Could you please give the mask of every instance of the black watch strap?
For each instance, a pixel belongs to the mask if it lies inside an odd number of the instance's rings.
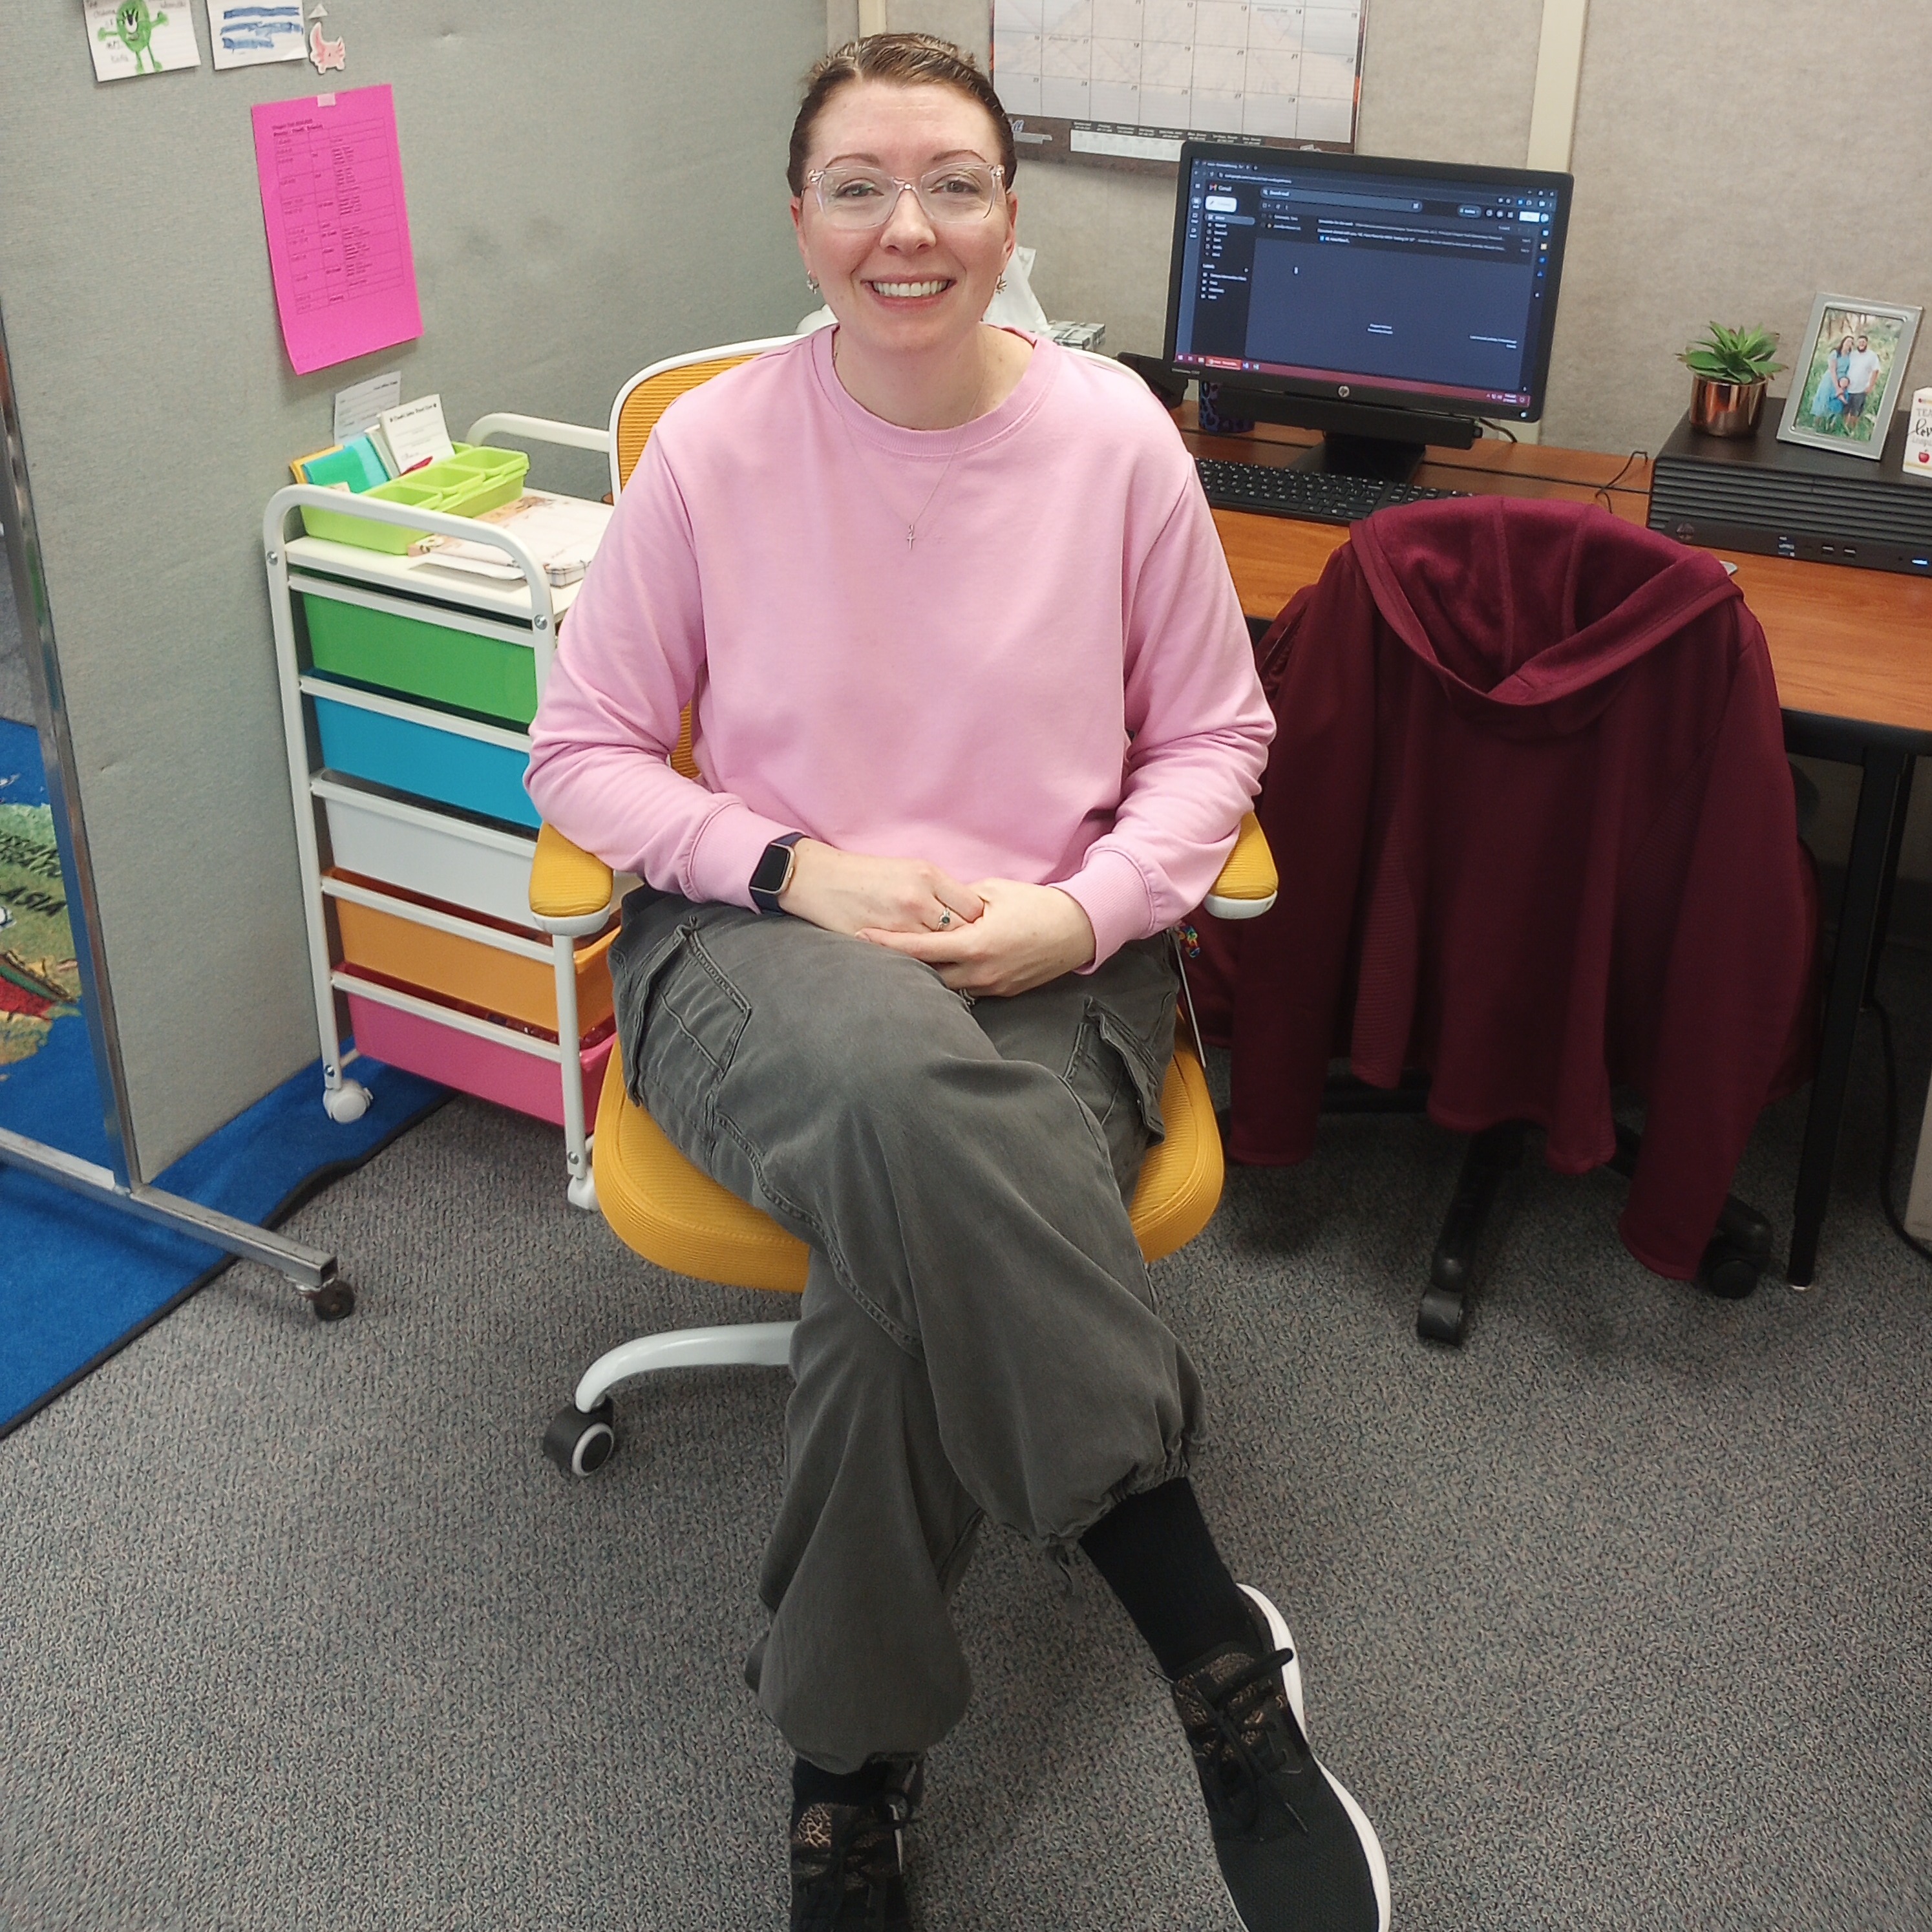
[[[795,860],[793,848],[806,835],[793,832],[770,842],[761,854],[749,880],[749,895],[754,908],[760,914],[776,914],[782,911],[778,897],[789,884]]]

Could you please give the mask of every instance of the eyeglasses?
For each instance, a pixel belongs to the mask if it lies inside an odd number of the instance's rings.
[[[830,225],[862,231],[883,226],[890,219],[903,192],[913,191],[928,220],[936,226],[958,225],[984,218],[991,212],[1004,178],[1004,166],[976,163],[948,164],[930,170],[916,182],[900,180],[880,170],[843,166],[812,172],[805,177],[806,184],[814,190],[819,207]]]

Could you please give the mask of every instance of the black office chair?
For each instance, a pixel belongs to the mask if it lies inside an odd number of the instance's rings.
[[[1502,1183],[1522,1160],[1533,1124],[1506,1120],[1472,1136],[1431,1256],[1428,1279],[1417,1311],[1416,1333],[1424,1339],[1458,1346],[1465,1337],[1475,1283],[1474,1264]],[[1728,1196],[1697,1268],[1697,1283],[1723,1299],[1742,1299],[1754,1292],[1772,1255],[1774,1234],[1768,1220],[1750,1205]],[[1411,1070],[1395,1089],[1378,1088],[1343,1073],[1334,1076],[1324,1091],[1323,1114],[1419,1114],[1426,1112],[1430,1083],[1426,1073]],[[1628,1179],[1634,1175],[1642,1143],[1638,1132],[1620,1121],[1616,1126],[1616,1150],[1608,1164]]]
[[[1238,941],[1203,932],[1209,974],[1196,999],[1235,1053],[1232,1157],[1291,1162],[1306,1154],[1318,1113],[1423,1112],[1435,1094],[1449,1120],[1479,1122],[1442,1223],[1417,1321],[1425,1339],[1459,1343],[1467,1329],[1476,1252],[1498,1192],[1533,1130],[1514,1113],[1539,1108],[1570,1168],[1616,1137],[1609,1163],[1636,1181],[1626,1237],[1642,1258],[1730,1298],[1750,1293],[1772,1253],[1768,1222],[1724,1190],[1759,1108],[1807,1072],[1815,1020],[1816,883],[1798,835],[1774,688],[1762,633],[1715,561],[1585,505],[1494,498],[1408,506],[1368,520],[1262,640],[1260,662],[1280,728],[1258,808],[1283,874],[1278,907]],[[1642,1168],[1642,1138],[1606,1112],[1612,1084],[1648,1085],[1647,1114],[1672,1164]],[[1345,1049],[1382,1084],[1323,1075]]]

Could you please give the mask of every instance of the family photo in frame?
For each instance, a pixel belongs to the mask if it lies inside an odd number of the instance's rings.
[[[1881,456],[1892,412],[1905,376],[1922,313],[1921,308],[1825,293],[1816,298],[1778,433],[1779,440],[1876,460]]]

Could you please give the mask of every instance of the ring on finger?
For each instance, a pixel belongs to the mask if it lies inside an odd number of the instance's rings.
[[[943,930],[950,927],[954,916],[950,908],[943,907],[938,922],[938,928]]]

